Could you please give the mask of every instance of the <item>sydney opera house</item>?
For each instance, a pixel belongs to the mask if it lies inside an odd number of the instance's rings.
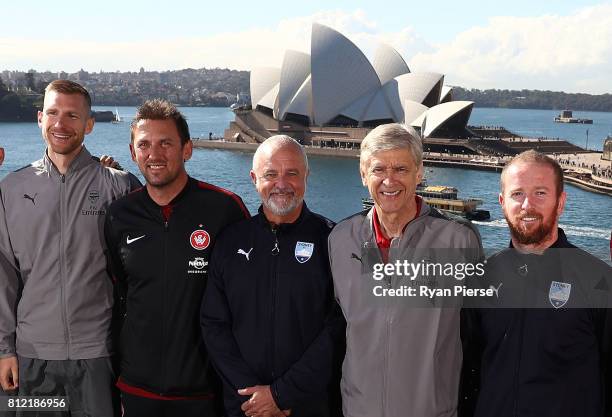
[[[444,85],[444,75],[431,72],[412,72],[400,54],[390,46],[380,45],[371,62],[359,48],[339,32],[320,24],[312,24],[311,54],[290,50],[286,51],[280,68],[256,68],[250,72],[250,104],[234,108],[235,119],[225,131],[224,140],[236,142],[257,143],[274,134],[288,134],[304,144],[317,147],[356,148],[371,129],[381,124],[395,122],[410,124],[421,133],[426,151],[474,154],[512,154],[517,152],[508,148],[508,141],[482,141],[483,136],[499,136],[497,132],[473,132],[467,126],[474,102],[452,100],[452,88]]]

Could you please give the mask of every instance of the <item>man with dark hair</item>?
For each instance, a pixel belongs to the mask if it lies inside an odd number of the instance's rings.
[[[104,216],[110,202],[126,194],[136,186],[130,174],[102,166],[83,146],[84,136],[92,131],[94,125],[89,94],[82,86],[71,81],[57,80],[49,84],[45,91],[43,110],[38,113],[38,123],[47,146],[43,158],[6,176],[0,184],[0,383],[5,391],[18,390],[19,395],[67,396],[70,410],[74,415],[109,416],[113,414],[111,396],[114,379],[110,362],[110,327],[112,303],[112,283],[107,273],[102,234]]]
[[[612,415],[612,351],[612,317],[610,310],[612,271],[606,264],[571,244],[558,224],[566,202],[566,194],[563,190],[563,172],[555,160],[535,151],[527,151],[517,156],[505,166],[501,176],[501,192],[498,197],[511,234],[510,247],[490,257],[487,262],[487,283],[498,289],[494,303],[485,304],[488,308],[466,310],[466,370],[480,369],[480,386],[475,411],[477,417],[501,416],[599,417]]]
[[[146,181],[146,186],[113,203],[106,220],[105,231],[111,267],[117,285],[125,290],[125,312],[120,339],[120,378],[118,383],[125,417],[216,416],[214,375],[208,364],[208,357],[199,329],[199,311],[208,276],[210,252],[220,231],[229,224],[250,217],[239,196],[221,188],[190,178],[185,170],[185,162],[191,158],[192,148],[188,126],[182,114],[169,101],[151,100],[140,106],[131,127],[131,153]]]

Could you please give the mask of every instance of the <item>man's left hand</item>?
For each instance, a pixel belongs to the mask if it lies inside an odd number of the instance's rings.
[[[241,407],[247,417],[281,417],[289,415],[289,411],[281,411],[276,404],[272,396],[269,385],[262,386],[258,385],[238,390],[238,393],[245,396],[250,395],[250,399],[244,402]]]

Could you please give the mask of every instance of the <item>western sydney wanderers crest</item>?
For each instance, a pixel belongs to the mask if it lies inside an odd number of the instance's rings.
[[[314,243],[303,242],[297,241],[295,249],[295,256],[296,260],[300,263],[304,263],[308,261],[311,257],[313,253],[314,247]]]
[[[569,299],[571,290],[571,284],[556,281],[552,281],[549,291],[549,301],[555,308],[559,308],[566,304]]]
[[[204,250],[209,246],[210,242],[210,235],[204,229],[199,229],[192,232],[190,236],[190,243],[193,248],[197,250]],[[202,225],[199,226],[202,227]]]

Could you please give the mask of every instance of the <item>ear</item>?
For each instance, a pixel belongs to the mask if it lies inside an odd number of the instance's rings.
[[[559,218],[562,214],[563,213],[567,195],[565,191],[563,191],[560,195],[558,199],[557,208],[557,219],[559,219]]]
[[[417,185],[421,183],[423,179],[423,175],[424,169],[422,161],[417,172]]]
[[[504,203],[504,198],[503,193],[500,192],[498,196],[498,200],[499,204],[503,207]]]
[[[136,156],[134,147],[133,143],[130,143],[129,146],[132,160],[135,162],[136,162]]]
[[[362,185],[367,188],[367,177],[366,172],[367,170],[360,164],[359,168],[360,176],[362,181]]]
[[[191,158],[193,149],[193,144],[191,140],[188,140],[183,147],[183,151],[182,149],[183,155],[183,161],[187,161]]]
[[[252,181],[255,186],[257,185],[257,177],[254,171],[252,169],[250,172],[250,176]]]
[[[37,115],[37,119],[39,128],[42,128],[42,123],[43,113],[42,111],[38,111]]]
[[[95,123],[95,119],[92,117],[88,117],[87,121],[86,122],[85,135],[87,135],[91,133],[93,129]]]

